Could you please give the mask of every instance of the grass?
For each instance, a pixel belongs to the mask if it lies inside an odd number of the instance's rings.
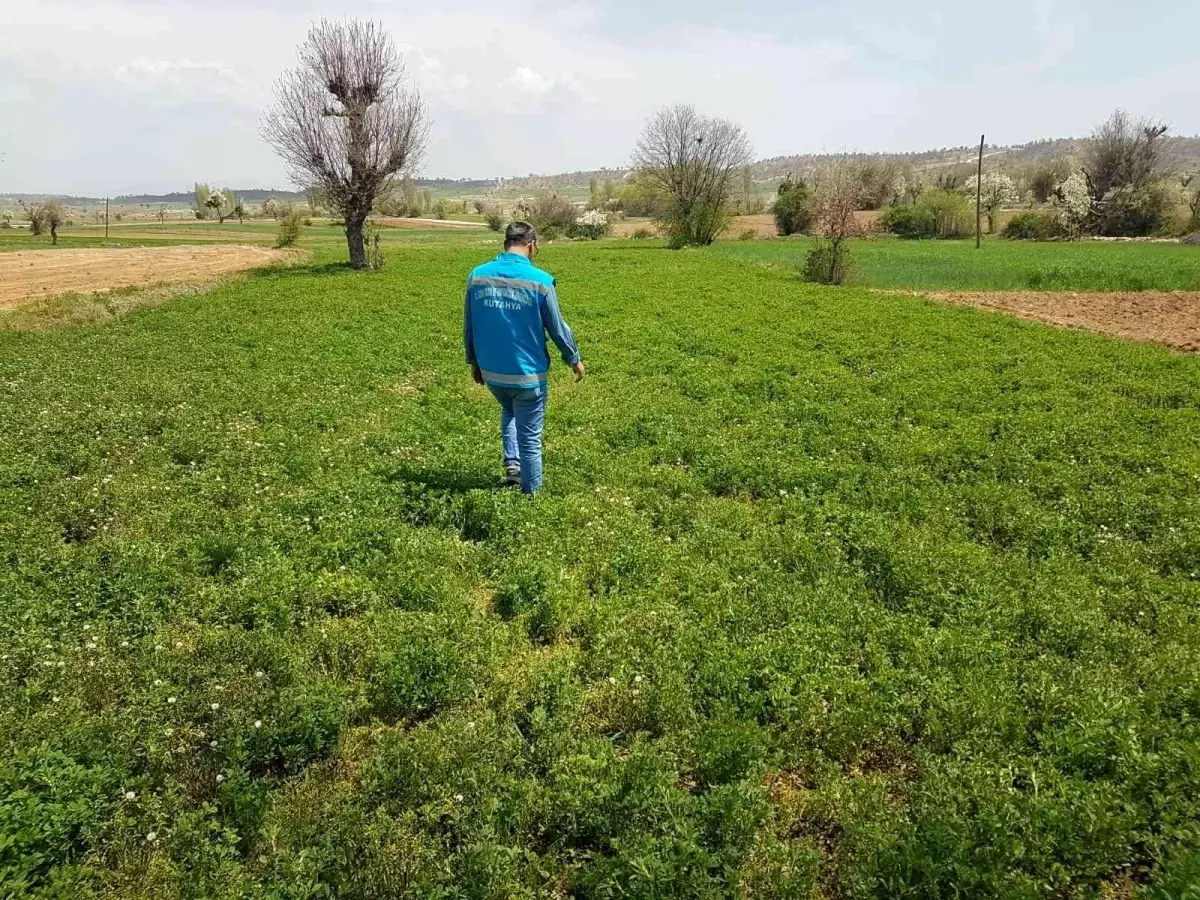
[[[240,243],[270,245],[278,234],[278,222],[258,220],[239,224],[234,220],[221,225],[214,222],[181,222],[160,224],[152,222],[122,223],[111,226],[108,239],[104,237],[103,228],[94,226],[67,228],[60,230],[58,247],[150,246],[201,243]],[[484,232],[465,229],[458,231],[435,227],[404,229],[385,226],[381,229],[384,245],[433,240],[443,243],[467,240],[479,241],[488,239]],[[307,247],[322,247],[332,250],[345,246],[344,227],[318,219],[313,226],[304,226],[302,244]],[[11,250],[56,250],[48,235],[34,237],[24,228],[0,229],[0,252]]]
[[[494,249],[464,239],[405,236],[378,275],[349,273],[322,247],[311,265],[259,274],[88,329],[0,334],[0,656],[0,894],[27,897],[995,897],[1184,896],[1200,877],[1200,364],[1195,357],[914,299],[806,286],[785,269],[732,264],[741,244],[675,254],[634,242],[545,248],[592,375],[582,386],[556,368],[548,420],[546,492],[532,501],[500,489],[495,403],[469,381],[458,346],[463,274]]]
[[[885,238],[852,243],[852,284],[876,288],[947,290],[1156,291],[1200,291],[1200,253],[1197,248],[1173,243],[1117,242],[1035,243],[988,239],[981,250],[975,250],[974,241],[911,241]],[[808,239],[722,242],[718,251],[731,258],[798,271],[809,246]]]

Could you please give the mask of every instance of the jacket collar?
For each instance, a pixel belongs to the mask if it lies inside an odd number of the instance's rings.
[[[532,261],[522,254],[514,253],[510,251],[503,251],[498,255],[497,259],[507,262],[528,265],[532,265]]]

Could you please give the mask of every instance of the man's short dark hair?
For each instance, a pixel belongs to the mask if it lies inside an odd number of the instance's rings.
[[[536,229],[530,224],[522,221],[518,221],[509,224],[506,229],[504,244],[505,248],[515,245],[527,245],[537,241]]]

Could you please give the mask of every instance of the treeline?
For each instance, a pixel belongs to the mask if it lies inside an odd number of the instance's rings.
[[[1200,159],[1179,155],[1180,140],[1169,138],[1165,124],[1137,119],[1118,109],[1086,139],[1070,142],[1047,142],[1038,149],[1071,147],[1075,153],[1039,153],[1033,161],[1015,166],[995,154],[985,155],[982,182],[976,176],[977,161],[924,167],[899,158],[852,154],[838,159],[851,161],[859,182],[857,193],[860,210],[883,210],[879,227],[904,237],[959,238],[973,232],[977,197],[989,233],[996,230],[997,216],[1003,210],[1022,209],[1004,228],[1005,237],[1025,239],[1072,239],[1086,235],[1124,237],[1190,234],[1200,230]],[[806,178],[822,169],[811,165],[786,177],[780,186],[774,209],[780,235],[805,231],[810,218],[801,211],[807,195]]]

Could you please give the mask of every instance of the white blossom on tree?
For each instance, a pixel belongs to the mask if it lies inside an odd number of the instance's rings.
[[[994,230],[994,219],[996,212],[1006,206],[1017,205],[1020,201],[1020,194],[1013,179],[1006,174],[995,172],[988,172],[983,175],[980,202],[982,212],[987,216],[989,234]],[[978,176],[972,176],[963,188],[964,192],[972,199],[976,198],[978,180]]]
[[[1059,186],[1056,193],[1063,212],[1064,222],[1072,236],[1077,235],[1091,212],[1093,203],[1086,176],[1082,171],[1076,171]]]
[[[591,209],[582,214],[576,221],[574,231],[580,236],[595,240],[607,234],[609,230],[609,215],[601,209]]]

